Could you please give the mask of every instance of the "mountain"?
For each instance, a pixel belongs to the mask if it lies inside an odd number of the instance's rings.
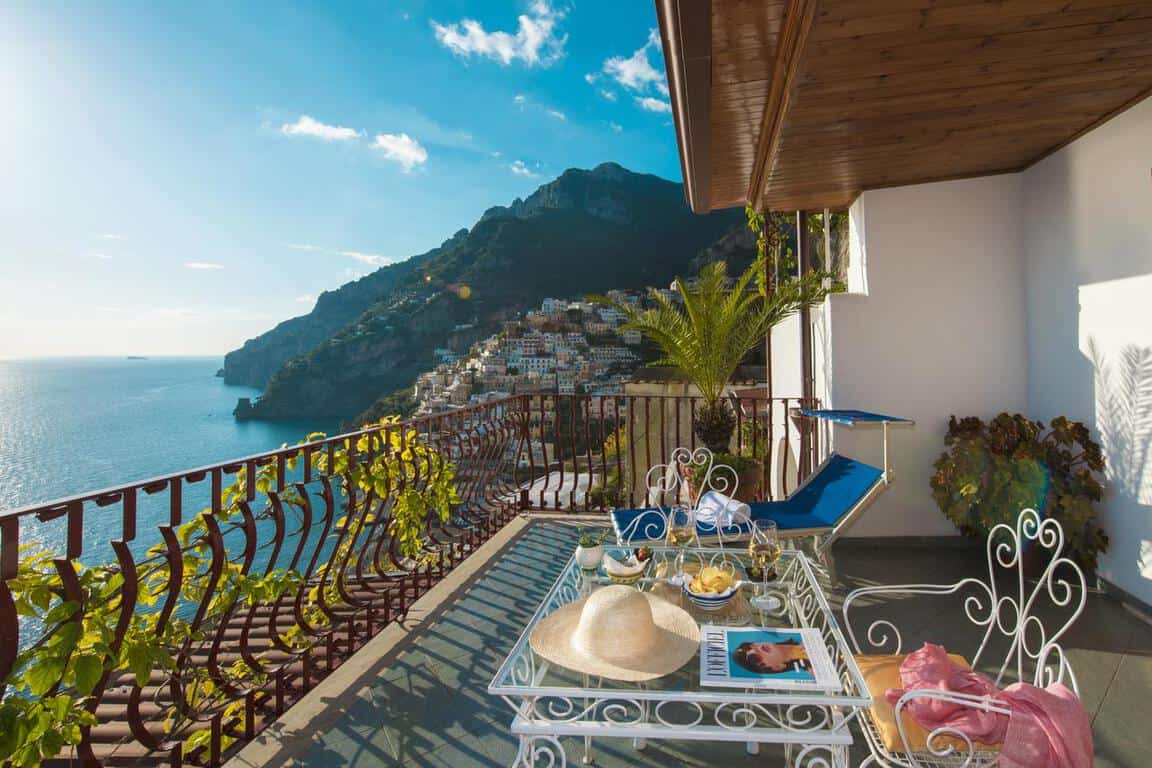
[[[237,415],[263,419],[350,418],[372,405],[379,398],[411,383],[417,374],[433,366],[432,350],[443,346],[463,352],[473,342],[498,330],[500,322],[538,304],[546,296],[566,297],[669,283],[676,274],[689,274],[718,239],[725,255],[744,246],[730,236],[742,223],[743,212],[733,210],[695,216],[685,205],[682,185],[606,163],[591,170],[570,169],[523,200],[488,209],[470,230],[462,230],[436,248],[322,295],[311,313],[286,321],[225,357],[225,381],[265,387],[263,397]]]
[[[396,264],[385,266],[368,275],[332,291],[322,292],[311,313],[284,321],[259,337],[246,341],[242,348],[226,354],[223,372],[225,383],[264,388],[275,372],[289,359],[309,352],[353,321],[380,299],[388,295],[410,276],[419,272],[421,266],[463,239],[469,231],[461,230],[441,246]]]

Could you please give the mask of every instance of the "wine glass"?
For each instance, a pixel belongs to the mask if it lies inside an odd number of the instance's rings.
[[[694,541],[696,534],[695,510],[688,505],[678,504],[670,508],[668,518],[668,533],[667,538],[670,545],[679,549],[676,561],[676,573],[682,584],[686,578],[684,570],[686,549]]]
[[[754,563],[759,567],[761,574],[761,595],[766,594],[770,573],[772,579],[776,579],[775,564],[781,554],[777,523],[771,520],[754,520],[752,524],[749,546],[749,554]]]

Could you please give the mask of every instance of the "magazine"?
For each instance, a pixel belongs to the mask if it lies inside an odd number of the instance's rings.
[[[807,628],[731,627],[708,624],[701,627],[701,685],[709,686],[798,690],[837,691],[841,689],[841,683],[818,630]]]

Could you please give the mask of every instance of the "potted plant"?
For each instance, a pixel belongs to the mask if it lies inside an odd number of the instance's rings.
[[[802,308],[819,305],[835,287],[828,274],[815,272],[777,284],[770,289],[765,285],[752,285],[765,271],[765,258],[762,254],[729,286],[726,261],[716,261],[705,266],[695,281],[675,280],[674,286],[682,300],[678,302],[653,289],[649,290],[649,306],[643,307],[602,297],[591,299],[612,306],[624,314],[626,321],[620,328],[640,331],[660,348],[664,357],[657,363],[676,367],[697,389],[703,402],[696,412],[693,423],[694,433],[701,443],[717,454],[728,452],[737,419],[724,395],[727,384],[745,356],[763,342],[773,327]]]
[[[697,503],[701,491],[716,490],[742,502],[751,502],[759,498],[762,475],[762,462],[756,458],[726,453],[713,455],[712,476],[708,477],[709,466],[683,465],[681,471],[687,484],[690,503]],[[731,468],[732,472],[728,472],[724,467]],[[735,489],[731,484],[735,479]],[[707,489],[704,485],[709,480]]]
[[[578,565],[585,570],[592,570],[599,566],[603,558],[604,552],[603,543],[608,533],[606,529],[595,532],[580,528],[578,543],[575,553],[575,557]]]
[[[1053,420],[1047,430],[1043,422],[1031,420],[1019,414],[1001,413],[986,425],[980,418],[951,418],[945,440],[946,450],[937,461],[931,481],[933,496],[941,510],[963,533],[983,538],[999,523],[1013,524],[1022,508],[1034,508],[1044,516],[1059,521],[1066,535],[1068,552],[1089,572],[1095,572],[1099,554],[1108,550],[1108,537],[1098,525],[1094,506],[1101,498],[1103,489],[1096,475],[1105,469],[1101,447],[1092,440],[1086,425],[1061,417]],[[1026,552],[1026,567],[1037,572],[1044,565],[1034,559],[1029,565]]]

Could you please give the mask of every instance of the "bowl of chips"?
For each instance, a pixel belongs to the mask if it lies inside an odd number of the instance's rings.
[[[723,609],[739,590],[740,584],[733,569],[728,567],[705,566],[697,573],[684,580],[682,588],[689,601],[702,611],[713,612]]]

